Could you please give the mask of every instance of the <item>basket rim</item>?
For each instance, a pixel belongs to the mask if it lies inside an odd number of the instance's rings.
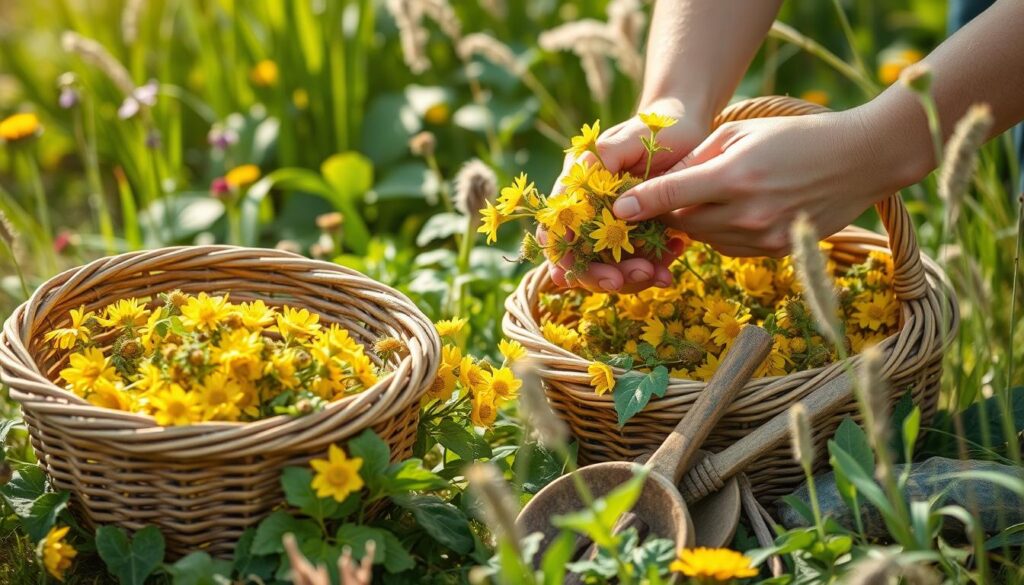
[[[537,368],[542,374],[557,372],[565,377],[565,382],[584,383],[590,378],[586,370],[593,361],[554,344],[539,333],[539,323],[533,316],[533,306],[525,313],[532,317],[529,323],[518,323],[515,327],[535,333],[540,351],[527,348],[527,357],[542,364],[557,360],[565,367],[553,368],[542,365]],[[892,255],[886,236],[858,226],[850,225],[823,240],[839,245],[855,244],[872,251],[877,250]],[[766,388],[794,376],[816,379],[848,364],[856,364],[862,355],[858,353],[818,367],[792,372],[784,375],[766,376],[749,380],[745,386],[747,390]],[[509,331],[510,321],[519,319],[513,316],[509,308],[521,298],[525,301],[530,295],[520,295],[522,289],[535,280],[546,282],[549,278],[544,265],[539,265],[529,271],[522,279],[514,294],[508,297],[503,323],[503,332],[511,338],[519,337]],[[707,382],[690,379],[670,378],[665,397],[651,397],[652,403],[694,395],[706,388]],[[934,285],[946,288],[949,299],[955,299],[946,276],[934,261],[922,253],[921,258],[928,272],[940,278]],[[898,342],[900,338],[911,334],[913,315],[901,325],[897,332],[878,343],[877,347],[887,349]],[[955,302],[951,300],[951,327],[942,341],[943,347],[954,337],[958,325],[959,315]],[[602,395],[587,393],[587,401],[594,403],[614,404],[613,396],[609,392]],[[897,295],[897,300],[902,307],[922,304],[922,299],[900,299]],[[611,366],[616,378],[630,371],[616,366]]]
[[[202,421],[187,425],[165,426],[157,424],[154,417],[144,413],[111,409],[95,405],[51,381],[40,370],[34,359],[27,364],[22,360],[17,360],[32,376],[31,382],[44,384],[61,395],[65,402],[60,402],[49,397],[41,397],[30,402],[72,406],[79,412],[70,415],[76,418],[116,420],[133,425],[127,428],[105,430],[104,435],[111,433],[135,434],[141,431],[153,432],[155,428],[169,439],[178,434],[191,436],[197,433],[208,435],[222,431],[255,430],[262,426],[270,427],[297,421],[311,422],[328,416],[340,410],[360,407],[360,403],[378,399],[374,392],[387,388],[396,374],[412,368],[413,348],[373,385],[359,393],[328,402],[322,410],[306,415],[297,416],[280,414],[252,421]],[[311,259],[296,253],[277,249],[223,245],[171,246],[130,252],[102,257],[82,265],[65,270],[40,284],[30,298],[17,307],[8,318],[0,331],[0,351],[9,345],[13,324],[21,321],[27,308],[34,302],[75,277],[109,263],[178,252],[202,249],[212,254],[235,253],[258,255],[257,259],[298,260],[305,264],[316,264],[309,272],[339,274],[373,283],[400,304],[403,313],[429,326],[422,329],[428,333],[427,344],[440,348],[440,339],[431,321],[406,295],[353,269],[326,261]],[[406,392],[404,398],[400,396],[395,407],[402,408],[421,397],[413,392]],[[25,344],[32,325],[50,314],[45,313],[27,326],[20,341]],[[8,368],[0,363],[0,382],[9,385]],[[416,342],[416,349],[423,351],[429,349]],[[32,394],[17,389],[16,394]],[[26,403],[14,397],[24,408]],[[436,368],[436,364],[431,362],[430,367]]]

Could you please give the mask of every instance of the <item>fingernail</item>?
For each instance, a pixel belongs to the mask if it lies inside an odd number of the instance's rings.
[[[621,218],[629,218],[634,216],[640,212],[640,205],[636,197],[632,196],[627,196],[621,197],[614,203],[613,209],[616,215]]]
[[[599,281],[599,286],[603,289],[609,291],[617,291],[620,287],[617,282],[611,279],[604,279]]]
[[[637,283],[645,281],[649,279],[651,275],[650,272],[645,271],[640,269],[635,269],[629,272],[628,277],[629,281],[633,283]]]
[[[671,281],[667,280],[663,278],[658,278],[656,281],[657,286],[662,288],[666,288],[670,286],[672,284]]]

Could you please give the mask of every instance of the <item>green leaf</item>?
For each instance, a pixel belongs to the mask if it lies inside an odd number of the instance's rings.
[[[895,513],[880,487],[871,475],[864,470],[862,464],[835,442],[830,440],[828,444],[829,451],[838,467],[856,488],[858,493],[862,495],[886,517],[893,518]]]
[[[423,163],[418,161],[396,165],[375,184],[370,198],[377,202],[395,199],[412,199],[421,200],[431,204],[437,201],[440,185],[435,174]]]
[[[422,248],[438,240],[443,240],[465,231],[466,218],[462,214],[451,212],[444,212],[433,215],[429,218],[421,229],[416,239],[416,245]]]
[[[618,415],[618,426],[623,426],[626,422],[647,405],[652,395],[663,396],[667,388],[669,381],[668,370],[663,366],[658,366],[648,374],[633,371],[619,377],[613,391],[613,397],[616,411]]]
[[[833,442],[840,447],[854,459],[866,475],[870,476],[874,474],[875,461],[874,454],[864,431],[849,417],[845,417],[836,431]]]
[[[398,573],[415,567],[415,561],[398,538],[390,531],[380,528],[348,523],[341,526],[336,535],[339,544],[350,546],[354,560],[361,560],[365,553],[366,542],[370,540],[374,541],[376,545],[376,551],[374,557],[374,564],[382,564],[388,573]]]
[[[156,232],[147,234],[152,241],[172,243],[185,242],[199,233],[210,229],[225,213],[224,203],[212,197],[206,192],[180,192],[171,197],[162,198],[154,202],[139,214],[142,225],[155,228]]]
[[[173,564],[166,567],[167,572],[171,575],[174,585],[230,585],[232,566],[230,561],[219,559],[214,559],[207,553],[203,551],[196,551],[182,558]]]
[[[633,357],[628,354],[617,354],[611,357],[605,362],[610,366],[628,370],[632,369],[634,362]]]
[[[109,572],[115,576],[122,585],[143,585],[147,577],[159,566],[163,559],[165,546],[164,539],[158,528],[154,526],[148,526],[138,531],[130,540],[122,528],[113,526],[101,526],[96,533],[96,547]]]
[[[45,475],[41,467],[32,465],[24,467],[14,472],[12,478],[6,485],[0,486],[0,494],[19,518],[27,517],[31,512],[32,507],[36,500],[46,492],[46,480]]]
[[[347,448],[351,456],[362,458],[363,462],[360,470],[360,474],[364,481],[372,490],[375,483],[379,482],[390,462],[390,447],[372,430],[368,429],[356,437],[348,441]]]
[[[491,457],[491,451],[490,446],[484,438],[451,419],[445,419],[438,425],[436,436],[438,442],[446,448],[458,455],[461,460],[469,461]]]
[[[434,495],[422,495],[420,496],[407,496],[394,498],[395,503],[412,513],[417,522],[430,536],[443,545],[461,554],[467,554],[473,549],[474,543],[468,520],[460,509]]]
[[[273,513],[258,524],[250,552],[257,555],[279,554],[285,552],[282,539],[285,534],[292,533],[299,543],[308,538],[320,536],[321,532],[319,526],[311,520],[305,519],[297,519],[284,511],[280,510]]]
[[[309,516],[321,520],[334,514],[339,506],[339,502],[332,498],[320,498],[311,485],[314,476],[309,468],[290,467],[283,470],[281,481],[287,502]]]
[[[439,476],[424,468],[421,460],[416,458],[409,459],[389,466],[382,479],[382,490],[389,495],[399,495],[414,491],[448,488],[448,482]]]
[[[386,571],[390,573],[399,573],[414,568],[416,564],[415,560],[400,540],[390,531],[382,530],[383,535],[383,539],[387,553],[383,564]]]
[[[42,495],[33,503],[29,515],[21,520],[29,537],[35,542],[41,541],[56,523],[58,515],[65,509],[70,496],[69,492],[51,492]]]
[[[254,576],[264,581],[268,581],[279,564],[276,556],[254,555],[251,550],[256,534],[256,529],[250,527],[244,531],[235,548],[234,555],[234,570],[243,582],[247,582],[250,576]]]
[[[919,407],[915,406],[908,416],[903,420],[901,437],[903,441],[903,450],[904,460],[908,462],[912,460],[913,451],[920,431],[921,411]]]
[[[527,493],[534,494],[563,473],[564,463],[558,458],[554,452],[546,449],[538,443],[531,442],[523,445],[516,457],[514,464],[516,472],[514,476],[522,481],[522,489]]]
[[[592,506],[579,511],[553,516],[551,521],[554,526],[569,529],[588,537],[600,547],[609,548],[614,547],[618,541],[617,536],[612,534],[612,529],[620,517],[631,509],[639,497],[647,477],[648,469],[637,465],[635,475],[628,481],[618,486],[603,497],[596,500]]]
[[[567,530],[561,532],[549,545],[542,558],[541,567],[544,578],[543,585],[562,585],[564,581],[566,566],[572,559],[575,547],[576,537],[572,532]]]
[[[984,548],[989,551],[1007,547],[1017,547],[1024,546],[1024,523],[1020,523],[1008,527],[985,542]]]
[[[351,151],[333,155],[324,161],[321,166],[321,172],[326,182],[333,190],[340,207],[350,207],[353,212],[357,205],[362,203],[365,195],[373,187],[374,177],[374,170],[373,163],[367,158],[358,152]]]

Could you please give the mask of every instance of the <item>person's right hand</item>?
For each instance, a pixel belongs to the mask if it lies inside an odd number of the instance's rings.
[[[556,264],[548,264],[552,281],[563,287],[580,286],[594,292],[634,292],[654,286],[666,287],[672,284],[672,276],[668,267],[682,250],[682,241],[674,241],[669,243],[671,252],[658,261],[636,256],[625,258],[621,263],[613,264],[592,263],[586,273],[575,275],[571,282],[566,280],[566,272],[573,260],[570,256],[564,257]],[[649,177],[655,177],[669,170],[688,154],[709,135],[710,120],[696,114],[687,112],[679,99],[663,98],[639,108],[642,113],[659,113],[678,119],[676,124],[660,131],[657,138],[659,144],[670,149],[655,153]],[[628,172],[635,176],[643,177],[646,169],[647,152],[641,141],[641,137],[649,137],[650,131],[637,115],[603,132],[597,142],[597,151],[610,172]],[[596,162],[596,157],[589,152],[577,158],[567,154],[561,173],[551,191],[552,196],[563,191],[562,178],[568,174],[574,164],[579,161]],[[539,230],[537,236],[543,246],[548,242],[547,234]]]

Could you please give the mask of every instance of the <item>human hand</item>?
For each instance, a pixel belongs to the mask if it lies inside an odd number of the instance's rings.
[[[790,251],[789,226],[799,211],[806,212],[822,237],[833,234],[851,223],[869,206],[917,179],[917,170],[902,163],[884,135],[861,110],[803,116],[755,119],[724,124],[665,174],[637,186],[620,196],[612,207],[616,216],[632,222],[656,217],[667,226],[684,232],[694,240],[703,241],[728,256],[782,256]]]
[[[683,238],[675,238],[669,241],[669,250],[659,261],[641,256],[630,256],[615,264],[591,263],[586,272],[572,275],[567,281],[566,274],[575,259],[568,253],[555,264],[548,264],[551,277],[556,284],[564,287],[579,286],[595,292],[635,292],[653,286],[669,286],[673,280],[667,266],[683,251]],[[653,157],[649,176],[656,176],[673,167],[709,134],[710,120],[696,112],[687,112],[680,100],[667,98],[653,101],[639,109],[644,113],[654,112],[676,118],[679,122],[658,132],[658,143],[670,149],[657,152]],[[650,136],[650,131],[637,115],[603,132],[597,142],[597,150],[604,165],[610,172],[628,172],[641,178],[646,174],[647,152],[640,138]],[[551,191],[552,196],[563,191],[562,178],[567,175],[574,164],[581,161],[592,164],[598,160],[593,153],[588,152],[577,158],[571,155],[566,156],[562,171]],[[547,233],[538,229],[537,238],[542,247],[547,245]]]

